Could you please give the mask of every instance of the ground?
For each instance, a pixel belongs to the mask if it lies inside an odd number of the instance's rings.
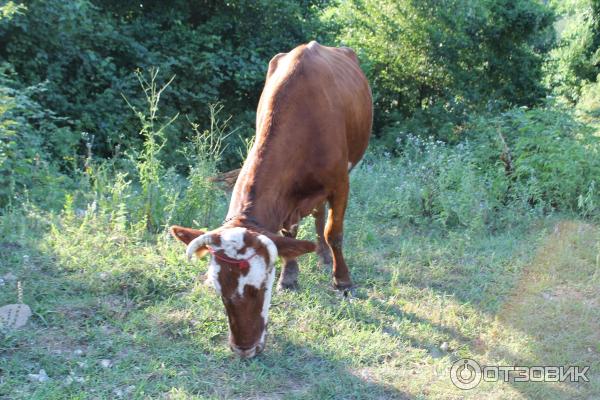
[[[220,298],[201,281],[207,261],[186,261],[183,247],[165,236],[137,238],[116,220],[67,213],[52,217],[34,210],[3,217],[0,240],[0,305],[17,302],[16,281],[22,282],[23,302],[30,305],[34,314],[25,328],[0,336],[0,398],[21,399],[105,398],[326,399],[452,399],[475,398],[498,399],[591,399],[600,398],[600,230],[592,224],[554,216],[536,220],[524,228],[508,228],[495,233],[474,236],[465,231],[430,232],[420,228],[400,228],[393,222],[372,224],[349,215],[346,242],[347,258],[358,288],[347,298],[332,289],[328,271],[320,268],[314,255],[301,258],[300,291],[274,295],[267,349],[262,355],[249,361],[237,359],[226,346],[227,324]],[[486,365],[590,365],[589,383],[483,383],[467,392],[453,387],[448,375],[452,362],[466,356]],[[311,220],[301,227],[301,236],[311,237]],[[50,379],[41,382],[35,375],[43,368]],[[358,215],[357,206],[350,206],[350,214]]]

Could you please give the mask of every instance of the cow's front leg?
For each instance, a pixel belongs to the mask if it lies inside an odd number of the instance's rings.
[[[278,284],[278,290],[296,290],[298,287],[298,281],[299,269],[298,264],[295,258],[283,258],[284,263],[283,267]],[[294,225],[288,230],[282,230],[282,234],[285,236],[295,238],[297,234],[298,225]]]
[[[329,211],[327,224],[325,228],[325,237],[333,255],[333,282],[335,287],[341,290],[349,288],[353,285],[348,268],[346,264],[342,253],[343,241],[343,230],[344,216],[347,203],[349,188],[349,183],[347,179],[340,183],[329,200],[330,207]]]

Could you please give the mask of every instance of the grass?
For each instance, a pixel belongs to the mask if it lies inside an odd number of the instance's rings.
[[[282,399],[451,399],[474,398],[499,399],[543,398],[548,399],[590,399],[600,397],[600,271],[599,263],[600,229],[590,224],[557,217],[533,218],[493,231],[400,222],[386,208],[394,194],[385,188],[392,178],[366,167],[355,171],[346,229],[346,255],[358,289],[347,299],[331,288],[329,271],[318,268],[314,254],[301,259],[300,291],[274,295],[266,352],[251,361],[238,360],[226,346],[227,322],[219,297],[202,283],[207,260],[187,262],[182,247],[163,234],[141,234],[125,222],[122,214],[90,209],[81,214],[68,209],[59,216],[29,206],[4,215],[0,227],[0,278],[12,274],[0,288],[0,305],[17,302],[16,281],[22,282],[25,301],[35,313],[27,327],[0,337],[0,397],[19,399],[149,398]],[[468,392],[455,388],[448,377],[451,364],[460,357],[470,357],[486,365],[591,365],[590,383],[483,383]],[[44,368],[51,380],[45,382],[30,381],[27,376]],[[302,237],[313,237],[312,221],[306,220],[299,231]]]

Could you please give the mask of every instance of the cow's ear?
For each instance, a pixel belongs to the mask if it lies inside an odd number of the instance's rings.
[[[316,245],[313,241],[299,240],[293,238],[274,235],[269,237],[277,247],[278,253],[279,256],[285,258],[295,258],[299,256],[316,250]]]
[[[196,238],[206,233],[205,231],[189,228],[178,226],[171,226],[170,231],[171,235],[180,241],[187,245],[191,242]],[[196,256],[200,258],[206,254],[208,250],[207,250],[206,246],[202,246],[195,250]]]
[[[205,231],[182,227],[180,226],[171,226],[170,231],[171,235],[180,241],[187,245],[194,239],[199,236],[205,233]]]

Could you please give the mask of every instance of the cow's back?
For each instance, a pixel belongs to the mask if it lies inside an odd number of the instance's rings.
[[[359,66],[358,59],[353,50],[345,47],[339,48],[323,46],[313,41],[290,52],[278,54],[270,62],[265,87],[262,93],[257,113],[257,137],[271,133],[270,124],[273,118],[303,121],[315,125],[312,132],[305,132],[305,137],[328,142],[335,148],[347,148],[348,161],[355,164],[359,161],[367,147],[372,125],[372,102],[371,93],[367,80]],[[329,149],[321,149],[324,153]],[[345,137],[339,138],[340,133]]]

